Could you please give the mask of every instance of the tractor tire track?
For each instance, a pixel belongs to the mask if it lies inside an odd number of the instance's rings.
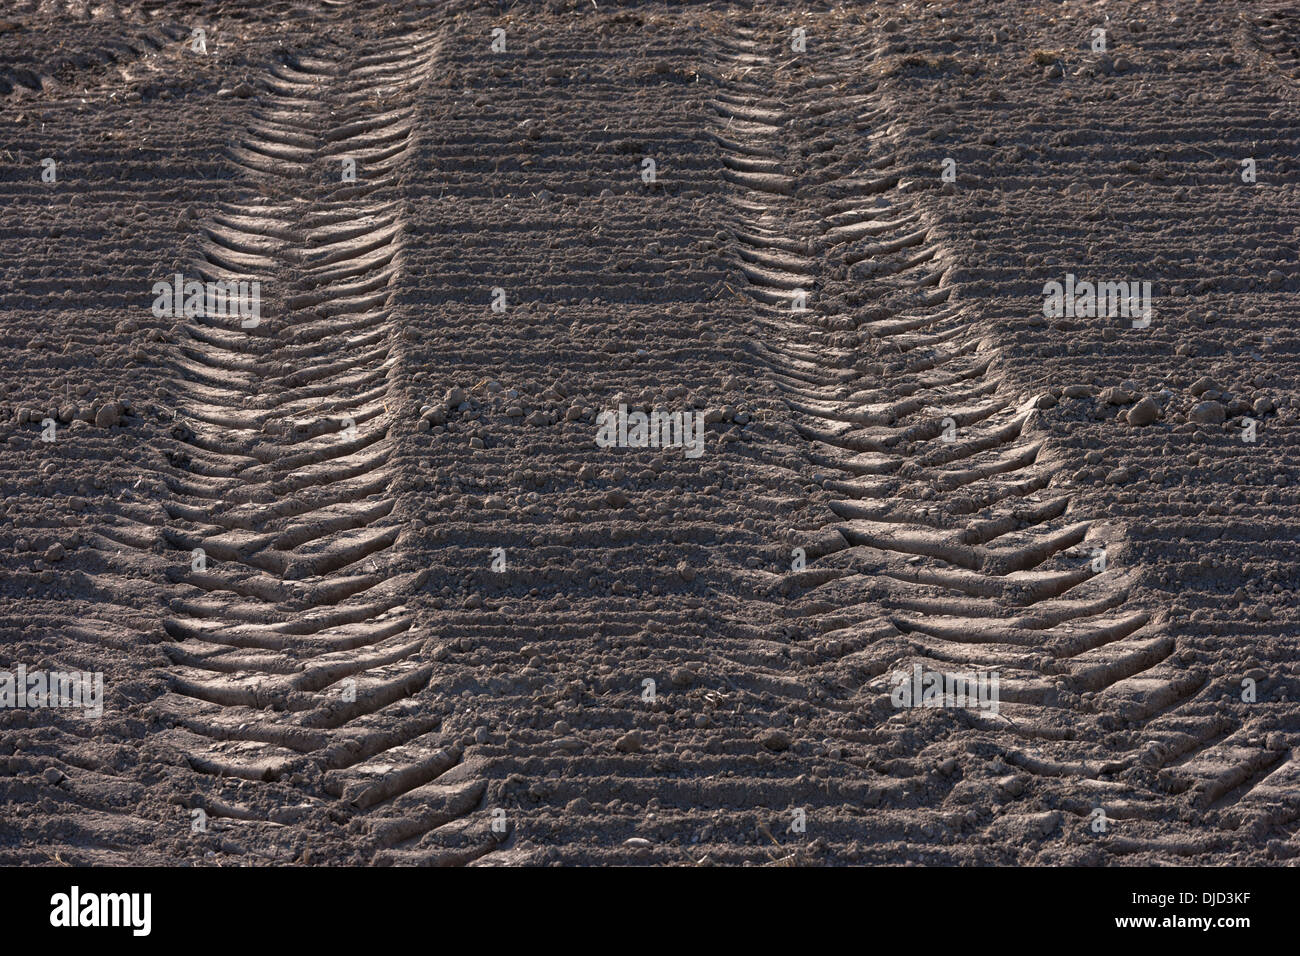
[[[325,796],[366,817],[367,851],[438,862],[468,863],[495,845],[481,835],[461,838],[456,824],[481,801],[484,786],[462,762],[462,748],[442,739],[439,717],[409,713],[402,703],[428,686],[433,669],[407,598],[425,574],[392,572],[404,527],[393,520],[393,439],[388,379],[401,354],[390,305],[402,264],[403,202],[394,187],[413,140],[414,95],[432,70],[439,41],[426,33],[387,37],[356,56],[335,47],[280,58],[263,80],[267,92],[229,155],[262,196],[224,205],[203,224],[190,271],[203,282],[264,282],[271,314],[250,329],[226,316],[192,319],[173,357],[177,414],[166,540],[186,564],[173,578],[181,590],[168,621],[171,693],[162,703],[194,770],[220,778],[287,782],[307,788],[313,805]],[[214,801],[211,813],[237,820],[257,817]],[[440,847],[431,832],[449,824],[450,844]],[[344,160],[355,161],[356,178],[342,174]]]
[[[72,2],[18,4],[8,12],[13,19],[8,21],[16,31],[29,22],[47,22],[51,18],[59,18],[70,31],[84,35],[75,52],[45,53],[38,51],[15,51],[7,64],[0,56],[0,96],[22,91],[39,94],[77,80],[94,71],[122,65],[165,50],[189,38],[191,29],[170,20],[152,21],[138,5],[109,2],[84,3]]]
[[[956,300],[948,277],[956,259],[932,231],[915,195],[918,172],[899,167],[887,132],[890,111],[875,91],[841,92],[862,66],[851,59],[783,87],[776,60],[751,25],[720,46],[719,74],[734,78],[715,95],[715,135],[724,150],[724,177],[733,187],[737,271],[752,298],[757,351],[771,371],[824,488],[836,495],[823,533],[803,543],[809,566],[789,581],[810,625],[868,676],[863,692],[885,695],[916,665],[951,679],[977,670],[1000,673],[1000,713],[972,711],[961,719],[999,742],[1006,763],[1036,776],[1069,780],[1068,789],[1097,793],[1073,807],[1084,819],[1094,804],[1111,805],[1114,816],[1163,816],[1170,794],[1187,793],[1192,807],[1223,809],[1295,770],[1282,754],[1249,744],[1249,727],[1226,737],[1224,720],[1204,713],[1211,692],[1206,671],[1189,668],[1165,619],[1129,602],[1134,573],[1105,558],[1123,544],[1121,529],[1074,511],[1069,485],[1039,426],[1041,395],[1024,399],[1001,371],[998,345],[981,332],[974,307]],[[1097,737],[1122,725],[1138,726],[1147,745],[1117,757],[1098,753]],[[845,129],[865,137],[865,152],[846,149]],[[1125,779],[1160,769],[1155,789]],[[885,584],[883,592],[865,587],[867,577]]]
[[[515,8],[276,1],[222,6],[213,57],[175,41],[164,54],[13,100],[6,235],[17,267],[6,305],[5,493],[0,504],[0,627],[10,662],[104,673],[103,720],[57,711],[7,714],[0,749],[0,845],[20,863],[1073,865],[1288,860],[1300,857],[1295,662],[1296,362],[1286,334],[1295,286],[1293,79],[1284,70],[1289,21],[1188,3],[1114,19],[1106,55],[1089,47],[1086,10],[1032,16],[1007,4],[951,5],[919,19],[885,6],[759,11],[644,7]],[[1101,316],[1039,317],[1041,283],[1086,266],[1096,275],[1154,279],[1157,321],[1141,333]],[[75,20],[106,5],[18,0],[18,31],[0,25],[0,64],[23,66],[116,34],[115,20]],[[704,454],[593,444],[600,413],[622,406],[702,414]],[[233,314],[148,315],[151,283],[180,272],[195,280],[261,281],[260,323]],[[890,694],[914,667],[955,676],[996,668],[1001,709],[896,707]],[[187,21],[174,0],[144,0],[141,22]],[[1149,398],[1157,417],[1135,423],[1128,407]],[[1223,406],[1222,425],[1193,413],[1211,399]],[[33,159],[55,157],[58,179],[40,177]]]
[[[1244,26],[1249,47],[1267,67],[1268,71],[1284,78],[1292,89],[1300,82],[1300,5],[1290,0],[1257,6],[1248,11],[1242,11],[1239,15]]]

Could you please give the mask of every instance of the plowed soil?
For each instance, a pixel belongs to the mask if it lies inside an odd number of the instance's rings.
[[[0,708],[0,864],[1292,865],[1300,856],[1300,371],[1300,3],[647,3],[324,0],[237,2],[11,0],[0,21],[0,671],[102,673],[103,716],[62,708]],[[620,408],[702,414],[704,451],[598,444],[600,415]],[[1151,283],[1151,315],[1045,314],[1045,286],[1076,281]],[[896,688],[918,665],[924,673],[999,675],[999,706],[898,707]],[[257,281],[258,317],[157,312],[155,284]]]

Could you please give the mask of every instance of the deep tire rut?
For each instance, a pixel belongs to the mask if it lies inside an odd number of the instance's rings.
[[[402,266],[403,203],[395,187],[413,138],[414,95],[433,68],[437,38],[419,34],[387,37],[356,56],[333,47],[281,58],[265,76],[266,94],[229,156],[264,197],[225,205],[204,222],[190,272],[203,282],[264,284],[260,323],[225,316],[190,319],[174,357],[177,418],[166,540],[190,566],[174,576],[182,591],[168,621],[171,693],[163,702],[193,769],[222,778],[288,782],[366,813],[367,848],[431,862],[469,862],[495,845],[482,826],[476,835],[447,826],[445,846],[430,832],[460,820],[481,801],[485,785],[462,767],[462,749],[443,740],[438,716],[411,716],[402,703],[428,685],[432,671],[408,598],[425,574],[394,571],[403,526],[392,518],[393,409],[387,381],[401,351],[389,304]],[[212,802],[216,815],[251,820],[257,815]],[[344,160],[355,163],[355,177],[343,175]]]
[[[807,569],[789,575],[797,614],[868,681],[862,691],[884,696],[915,666],[952,678],[995,670],[1000,676],[1000,712],[969,710],[960,719],[993,740],[1006,763],[1041,778],[1073,781],[1060,804],[1084,820],[1098,806],[1114,818],[1162,818],[1173,795],[1201,811],[1214,805],[1224,826],[1267,826],[1295,815],[1277,795],[1297,765],[1263,746],[1249,727],[1232,730],[1211,704],[1214,691],[1204,670],[1188,666],[1171,623],[1128,600],[1135,574],[1113,560],[1123,529],[1074,510],[1068,482],[1036,422],[1045,396],[1018,397],[973,309],[954,298],[949,276],[956,257],[937,239],[917,198],[937,171],[900,169],[889,141],[889,106],[871,87],[857,96],[842,93],[862,64],[845,56],[840,68],[794,81],[754,26],[719,44],[714,134],[724,152],[722,175],[731,185],[737,251],[734,265],[752,302],[755,344],[804,441],[811,476],[836,498],[822,533],[797,542],[807,554]],[[1140,728],[1141,745],[1118,757],[1100,738],[1122,726]],[[853,129],[871,145],[853,156],[835,133]],[[1155,848],[1130,840],[1108,844],[1114,852],[1178,848],[1176,838]]]

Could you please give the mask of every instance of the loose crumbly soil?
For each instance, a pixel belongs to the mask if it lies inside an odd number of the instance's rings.
[[[129,2],[13,1],[0,18],[0,669],[103,672],[103,717],[46,709],[0,711],[0,862],[12,864],[1288,865],[1300,857],[1300,496],[1296,293],[1300,290],[1300,7],[1293,3],[825,3]],[[152,284],[176,274],[262,282],[261,325],[214,317],[154,317]],[[706,412],[705,453],[596,446],[596,415],[619,406]],[[1151,281],[1153,318],[1043,317],[1043,285],[1069,274],[1092,281]],[[999,670],[1000,710],[894,707],[890,690],[917,662],[930,671]]]

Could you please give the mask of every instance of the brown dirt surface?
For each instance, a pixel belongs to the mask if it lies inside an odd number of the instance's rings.
[[[1293,865],[1300,851],[1300,351],[1300,4],[1068,2],[725,3],[11,0],[0,21],[0,671],[102,673],[102,716],[62,707],[0,706],[0,864]],[[621,407],[702,415],[703,452],[599,443],[601,413]],[[258,315],[160,313],[155,285],[177,275],[202,282],[258,282]],[[1044,310],[1048,283],[1151,283],[1150,318]],[[998,674],[999,706],[898,706],[896,689],[917,666],[924,674]]]

